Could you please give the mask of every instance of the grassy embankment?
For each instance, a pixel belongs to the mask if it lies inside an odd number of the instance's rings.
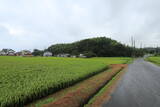
[[[160,56],[158,57],[157,55],[156,57],[154,56],[152,57],[148,57],[146,60],[151,62],[160,66]]]
[[[122,70],[115,75],[106,85],[103,85],[105,86],[101,88],[97,93],[98,94],[96,94],[83,106],[86,107],[102,107],[104,103],[106,103],[111,97],[111,95],[114,91],[117,86],[117,85],[119,81],[126,71],[124,68],[123,70]]]
[[[0,94],[1,92],[0,101],[0,106],[19,106],[32,101],[36,99],[41,98],[59,90],[70,86],[95,74],[102,71],[107,68],[109,64],[113,64],[126,63],[128,62],[130,58],[95,58],[87,59],[75,58],[77,59],[71,58],[49,58],[35,57],[31,58],[17,57],[0,57]]]

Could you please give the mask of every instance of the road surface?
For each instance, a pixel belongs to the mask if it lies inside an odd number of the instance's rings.
[[[142,59],[138,59],[134,61],[134,63],[129,65],[128,70],[118,85],[116,90],[115,91],[111,96],[111,98],[108,102],[106,101],[103,105],[103,107],[160,107],[160,67],[157,66],[149,62],[147,62]]]

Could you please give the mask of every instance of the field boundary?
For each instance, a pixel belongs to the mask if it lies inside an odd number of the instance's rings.
[[[71,87],[80,82],[82,82],[87,79],[96,75],[109,69],[109,67],[107,66],[105,67],[100,70],[96,72],[94,72],[86,76],[81,79],[78,80],[73,83],[70,84],[70,85],[60,89],[57,89],[57,90],[53,92],[53,91],[48,91],[51,92],[41,97],[39,97],[35,99],[28,102],[25,102],[24,105],[26,105],[28,107],[28,105],[29,105],[39,100],[43,99],[43,98],[55,93],[61,91],[61,90],[65,90],[67,88]],[[54,89],[52,88],[50,88],[50,90]],[[17,106],[17,105],[16,104],[16,106]]]
[[[70,107],[76,107],[83,106],[88,103],[88,101],[106,85],[111,80],[123,69],[125,68],[121,66],[125,64],[114,64],[116,65],[112,65],[112,67],[115,66],[115,68],[113,68],[109,71],[104,72],[100,74],[99,75],[92,78],[91,76],[92,80],[88,79],[87,81],[88,81],[87,85],[84,86],[86,87],[81,86],[81,87],[77,89],[72,92],[70,92],[63,96],[62,98],[58,99],[55,101],[51,103],[47,104],[46,104],[42,107],[68,107],[66,106],[70,105]],[[126,64],[125,65],[126,67]]]
[[[110,80],[106,81],[104,85],[102,86],[92,95],[90,97],[83,105],[84,105],[88,104],[90,100],[98,94],[100,90],[104,88],[109,82],[113,80],[113,78],[114,78],[125,68],[121,68],[118,72],[113,75]]]
[[[90,99],[84,106],[85,107],[101,107],[105,101],[107,101],[111,98],[111,94],[113,93],[117,86],[119,82],[122,78],[122,77],[125,73],[126,72],[126,68],[124,68],[119,72],[106,84],[93,96],[94,97]]]

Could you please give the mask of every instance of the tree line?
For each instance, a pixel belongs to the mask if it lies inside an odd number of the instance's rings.
[[[44,51],[49,51],[53,53],[53,55],[55,55],[65,53],[72,55],[76,55],[83,54],[88,57],[129,57],[133,56],[137,57],[139,56],[143,56],[144,52],[143,49],[142,49],[131,47],[116,41],[117,40],[112,40],[111,38],[101,37],[97,37],[95,38],[91,38],[78,41],[77,42],[69,43],[55,44],[50,46],[46,49],[44,50],[40,50],[36,49],[33,51],[33,55],[42,55]]]

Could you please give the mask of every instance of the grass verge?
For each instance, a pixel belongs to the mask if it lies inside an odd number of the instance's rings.
[[[160,66],[160,57],[156,56],[152,56],[154,57],[149,57],[145,59],[145,60],[155,64],[159,66]]]
[[[110,95],[112,94],[116,87],[118,82],[121,78],[125,72],[127,70],[123,70],[121,71],[114,76],[109,82],[109,83],[104,86],[94,97],[90,99],[88,103],[83,106],[86,107],[101,107],[102,106],[104,102],[108,101],[111,97]]]

